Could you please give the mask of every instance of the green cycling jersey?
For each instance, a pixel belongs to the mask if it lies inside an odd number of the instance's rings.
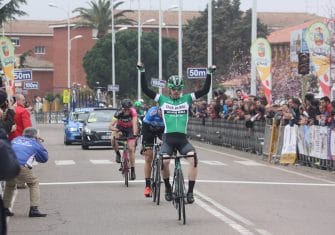
[[[179,99],[173,99],[167,96],[157,94],[155,101],[157,101],[162,111],[162,116],[165,126],[165,133],[171,133],[175,132],[187,134],[187,126],[189,114],[189,110],[190,106],[195,98],[194,93],[182,95]]]

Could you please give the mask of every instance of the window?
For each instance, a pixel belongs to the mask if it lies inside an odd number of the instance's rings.
[[[34,53],[37,54],[45,54],[45,46],[36,46],[34,50]]]
[[[20,39],[18,38],[11,38],[11,40],[13,44],[15,47],[19,47],[20,45]]]

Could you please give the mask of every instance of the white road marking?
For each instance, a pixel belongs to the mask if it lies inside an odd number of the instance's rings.
[[[262,235],[273,235],[271,233],[265,230],[261,229],[257,229],[257,233],[258,232]]]
[[[198,198],[195,201],[195,203],[211,214],[219,219],[233,228],[234,230],[243,235],[249,235],[254,234],[246,228],[229,218],[217,210],[208,205]]]
[[[233,181],[215,180],[203,180],[197,179],[197,184],[198,182],[207,183],[215,183],[234,184],[245,184],[264,185],[283,185],[292,186],[290,185],[299,186],[311,186],[330,187],[335,187],[335,183],[330,183],[332,184],[326,183],[308,183],[290,182],[274,182],[268,181],[270,182],[262,181]]]
[[[57,165],[74,165],[75,163],[75,161],[71,160],[56,160],[55,163]]]
[[[288,173],[300,176],[311,179],[316,180],[317,180],[333,184],[335,184],[335,182],[333,181],[324,179],[317,177],[310,176],[302,173],[300,173],[293,171],[281,168],[277,166],[267,165],[269,164],[265,165],[267,167],[278,170]],[[231,154],[225,153],[218,151],[194,145],[194,147],[201,149],[205,151],[207,151],[222,155],[237,159],[244,160],[245,162],[246,158],[245,157],[241,157]]]
[[[273,182],[253,181],[233,181],[213,180],[202,180],[198,179],[196,183],[212,183],[233,184],[241,184],[262,185],[270,185],[297,186],[308,186],[327,187],[335,187],[335,184],[309,183],[289,182]],[[121,181],[87,181],[67,182],[50,182],[40,183],[40,185],[61,185],[92,184],[112,184],[117,183],[124,182],[123,180]],[[135,180],[130,182],[139,183],[143,183],[143,180]],[[184,181],[187,182],[187,180]]]
[[[141,159],[137,159],[136,158],[135,163],[140,164],[144,164],[145,162],[145,160]]]
[[[239,215],[235,212],[225,207],[219,203],[207,196],[203,194],[198,191],[195,190],[194,193],[198,196],[202,198],[204,200],[210,203],[217,208],[224,212],[228,215],[241,222],[249,226],[254,226],[254,224],[252,222],[245,218]]]
[[[114,162],[110,160],[102,160],[104,159],[100,160],[92,160],[91,158],[90,162],[93,164],[114,164]]]
[[[234,161],[237,163],[247,166],[265,166],[265,164],[262,164],[255,161],[249,160],[245,160],[243,161]]]
[[[210,161],[200,160],[199,162],[210,165],[218,165],[225,166],[226,164],[219,161]]]

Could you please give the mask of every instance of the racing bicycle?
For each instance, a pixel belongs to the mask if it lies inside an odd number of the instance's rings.
[[[161,143],[157,143],[157,136],[156,136],[154,141],[153,150],[153,159],[152,163],[151,180],[151,185],[153,201],[154,203],[155,201],[158,206],[160,202],[161,177],[162,161],[161,157],[160,152]]]
[[[185,205],[187,202],[186,195],[186,191],[183,173],[182,170],[181,162],[181,158],[186,158],[193,157],[195,166],[196,168],[197,162],[196,155],[177,155],[177,151],[174,151],[174,154],[171,156],[162,156],[162,159],[174,159],[175,165],[174,169],[174,173],[172,185],[172,192],[173,198],[172,202],[174,206],[177,210],[178,216],[178,220],[182,220],[182,222],[185,226],[186,222],[186,212]]]

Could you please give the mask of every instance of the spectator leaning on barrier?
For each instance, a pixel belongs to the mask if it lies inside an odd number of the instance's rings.
[[[307,116],[309,125],[310,124],[317,124],[316,121],[316,117],[319,113],[318,107],[318,103],[316,99],[315,99],[313,94],[309,93],[305,95],[304,100],[304,111],[306,111],[307,115],[303,113],[305,117],[306,116]]]
[[[14,110],[10,109],[9,107],[9,103],[7,99],[7,94],[4,90],[0,90],[0,128],[3,128],[6,132],[7,136],[13,131],[15,130],[15,125],[14,118],[15,114]]]
[[[12,148],[14,151],[21,167],[21,170],[18,176],[13,179],[6,182],[6,184],[3,198],[6,216],[12,216],[14,215],[9,209],[12,205],[14,191],[17,183],[27,183],[30,190],[30,206],[29,217],[44,217],[47,215],[42,213],[38,210],[40,199],[39,181],[37,177],[33,171],[33,163],[35,160],[40,163],[45,163],[48,159],[48,152],[41,143],[38,135],[38,131],[34,127],[29,127],[23,130],[23,136],[19,136],[12,140]]]
[[[18,136],[21,136],[25,128],[33,126],[32,125],[32,124],[29,111],[25,108],[25,98],[22,94],[18,94],[16,98],[17,107],[16,107],[14,119],[16,126],[16,130],[9,135],[9,139],[11,140]]]

